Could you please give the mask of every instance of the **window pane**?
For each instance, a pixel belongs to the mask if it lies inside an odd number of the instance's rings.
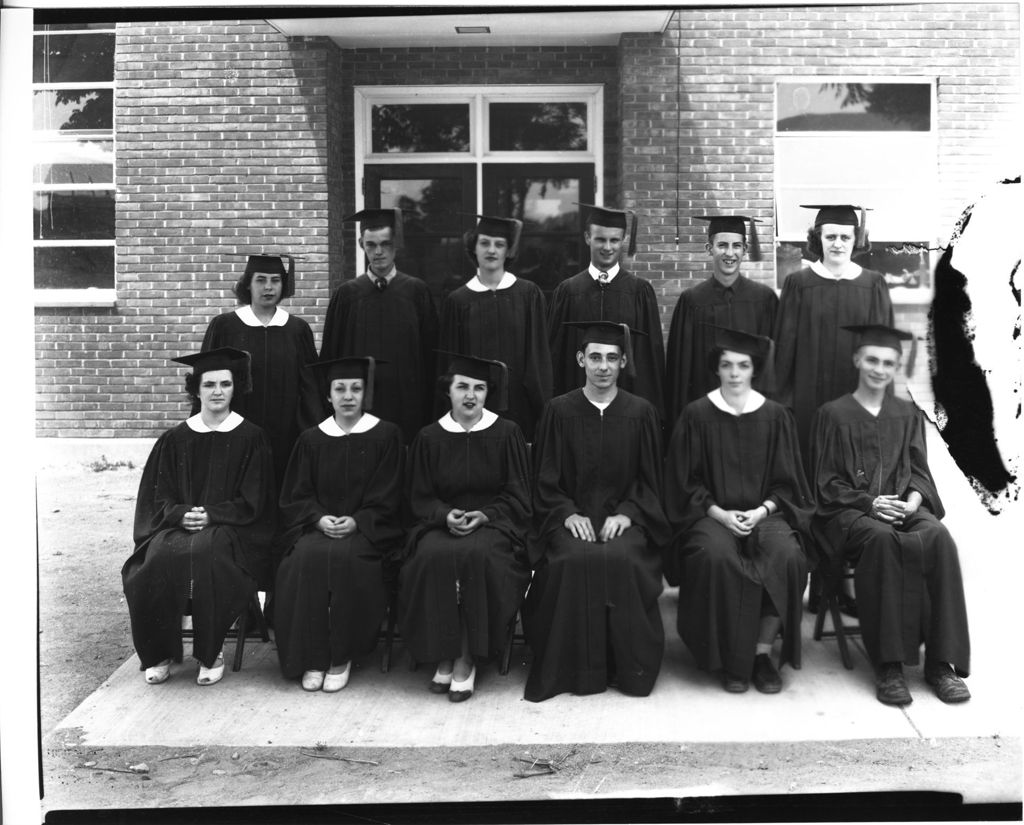
[[[517,276],[536,282],[548,296],[562,280],[580,269],[580,238],[579,223],[580,179],[572,178],[503,176],[495,180],[495,185],[499,214],[517,218],[524,222],[520,253],[513,266]]]
[[[114,79],[115,34],[68,34],[64,35],[38,35],[34,37],[33,83],[57,83],[108,82]]]
[[[522,103],[489,103],[490,126],[490,149],[497,151],[585,151],[587,147],[587,107],[585,103]]]
[[[777,131],[929,131],[931,119],[931,84],[874,83],[779,83]]]
[[[36,192],[34,198],[34,239],[39,240],[59,240],[80,239],[103,240],[114,238],[115,218],[114,191],[72,191],[68,192]]]
[[[94,141],[40,141],[35,146],[35,183],[40,184],[96,184],[113,182],[113,140],[96,140]]]
[[[113,130],[113,89],[73,89],[71,90],[38,90],[34,92],[34,108],[33,129],[38,130]]]
[[[927,289],[931,286],[931,263],[927,242],[886,241],[872,241],[870,250],[854,254],[854,261],[862,266],[882,273],[890,288]],[[780,289],[787,275],[797,271],[809,263],[804,258],[805,251],[802,243],[780,242],[776,250],[776,262]]]
[[[470,144],[469,104],[396,104],[392,105],[373,105],[372,110],[372,153],[384,153],[467,152]]]
[[[114,272],[114,247],[44,247],[35,249],[34,262],[35,288],[49,288],[80,289],[93,287],[113,289],[115,285]]]

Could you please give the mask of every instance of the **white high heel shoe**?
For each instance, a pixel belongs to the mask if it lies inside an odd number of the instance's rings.
[[[468,700],[473,694],[474,690],[475,682],[476,669],[474,664],[467,679],[460,681],[453,678],[448,693],[449,702],[460,702]]]

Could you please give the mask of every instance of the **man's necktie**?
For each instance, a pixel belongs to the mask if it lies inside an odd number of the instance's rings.
[[[387,280],[384,278],[375,278],[375,285],[377,290],[383,292],[387,287]]]
[[[608,283],[608,273],[604,271],[600,271],[598,276],[599,284],[603,289]]]

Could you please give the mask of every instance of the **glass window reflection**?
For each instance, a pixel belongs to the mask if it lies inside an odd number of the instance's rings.
[[[468,104],[387,104],[373,106],[371,112],[372,152],[377,154],[392,153],[449,153],[470,151],[470,113]]]
[[[805,131],[929,131],[931,127],[931,85],[926,83],[805,83],[778,83],[778,112],[777,131],[782,132]]]
[[[587,151],[587,107],[586,103],[516,102],[514,103],[489,103],[489,118],[490,149],[495,151]]]

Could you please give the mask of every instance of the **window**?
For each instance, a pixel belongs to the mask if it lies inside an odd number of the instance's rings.
[[[801,268],[804,243],[814,215],[799,204],[846,203],[869,207],[866,224],[872,249],[855,255],[855,262],[885,274],[895,303],[916,303],[931,300],[931,250],[938,246],[938,218],[935,210],[938,167],[935,119],[935,82],[930,79],[817,78],[783,80],[776,83],[776,130],[775,134],[777,234],[776,260],[779,286],[788,274]]]
[[[33,38],[34,280],[37,305],[110,305],[114,298],[115,207],[113,95],[115,36],[112,24],[38,25]]]
[[[362,181],[362,200],[356,207],[402,207],[406,217],[406,249],[397,256],[400,270],[424,279],[438,298],[467,281],[475,271],[464,252],[460,236],[475,224],[474,214],[493,214],[525,221],[519,257],[509,268],[550,293],[559,282],[585,265],[577,204],[599,202],[602,152],[602,87],[594,86],[366,87],[356,88],[356,174]]]

